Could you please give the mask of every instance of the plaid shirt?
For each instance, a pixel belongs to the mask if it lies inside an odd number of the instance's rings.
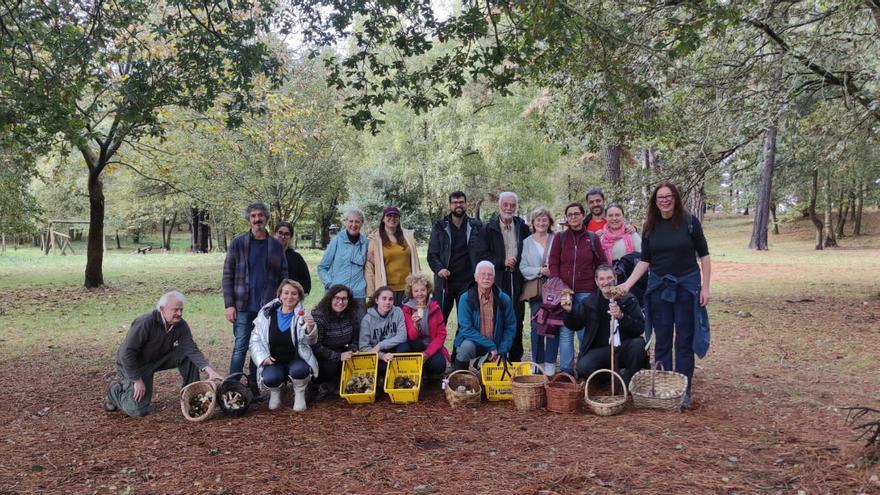
[[[222,283],[225,308],[233,306],[239,311],[245,311],[248,305],[249,292],[248,255],[250,242],[253,237],[252,233],[248,232],[233,239],[229,247],[224,264]],[[260,306],[275,299],[278,286],[283,279],[288,278],[288,269],[286,256],[279,241],[267,235],[268,243],[266,272],[267,271],[266,285]]]

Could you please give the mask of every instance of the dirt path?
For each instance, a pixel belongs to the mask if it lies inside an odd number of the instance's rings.
[[[177,403],[177,375],[171,371],[160,375],[152,414],[141,420],[101,412],[98,406],[109,368],[75,364],[106,353],[117,342],[108,342],[106,348],[81,348],[65,356],[46,350],[7,363],[0,375],[0,389],[5,392],[0,420],[5,425],[0,446],[0,493],[562,493],[769,493],[880,493],[879,470],[862,459],[862,445],[845,423],[841,406],[856,404],[880,406],[880,375],[877,360],[880,337],[880,302],[863,303],[813,290],[793,290],[804,302],[767,301],[740,290],[734,298],[721,289],[713,305],[713,348],[706,360],[700,361],[695,381],[696,408],[681,414],[629,409],[622,415],[603,419],[581,411],[574,415],[516,412],[510,404],[483,404],[477,410],[451,410],[436,385],[415,405],[396,407],[383,398],[376,405],[351,407],[339,402],[314,403],[304,415],[285,409],[271,413],[263,406],[242,419],[217,419],[201,425],[184,422]],[[743,275],[743,266],[718,263],[717,288]],[[762,266],[756,270],[773,270],[776,277],[787,267]]]

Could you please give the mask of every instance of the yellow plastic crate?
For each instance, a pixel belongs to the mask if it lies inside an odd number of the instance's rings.
[[[529,362],[512,362],[508,364],[508,370],[511,375],[501,379],[504,369],[503,364],[498,364],[486,361],[481,367],[481,377],[488,401],[495,401],[512,400],[512,376],[528,374],[532,371]]]
[[[394,353],[394,357],[388,365],[385,377],[384,385],[384,389],[391,399],[392,403],[403,404],[417,402],[420,390],[423,361],[424,358],[422,353]],[[414,380],[416,384],[416,388],[406,389],[394,389],[394,381],[399,376],[406,376]]]
[[[343,364],[340,384],[339,389],[340,396],[350,404],[365,404],[375,402],[378,370],[378,353],[354,353],[351,358]],[[345,393],[345,384],[354,376],[372,377],[374,386],[370,391],[362,393]]]

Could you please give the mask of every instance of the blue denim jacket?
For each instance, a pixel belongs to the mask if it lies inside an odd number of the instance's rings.
[[[676,289],[680,285],[693,295],[693,321],[695,326],[694,330],[693,351],[698,357],[702,358],[707,354],[710,344],[710,329],[708,313],[705,307],[700,305],[699,296],[701,289],[700,270],[695,270],[687,274],[677,277],[673,275],[666,275],[662,277],[649,270],[647,286],[644,299],[645,319],[645,339],[649,346],[653,338],[650,296],[653,292],[658,290],[662,291],[660,295],[662,300],[671,303],[676,303]]]

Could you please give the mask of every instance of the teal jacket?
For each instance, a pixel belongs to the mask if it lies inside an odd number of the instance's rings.
[[[331,240],[318,267],[319,276],[326,289],[335,284],[341,284],[346,286],[352,291],[354,298],[366,298],[366,283],[364,272],[368,241],[366,235],[360,234],[356,244],[350,241],[346,232],[342,231]]]
[[[516,321],[510,297],[493,285],[494,315],[494,325],[493,340],[483,336],[480,331],[480,309],[476,286],[474,285],[468,291],[461,295],[458,305],[458,330],[453,345],[458,348],[463,341],[469,340],[484,348],[495,350],[502,355],[506,355],[511,348],[516,331]]]

